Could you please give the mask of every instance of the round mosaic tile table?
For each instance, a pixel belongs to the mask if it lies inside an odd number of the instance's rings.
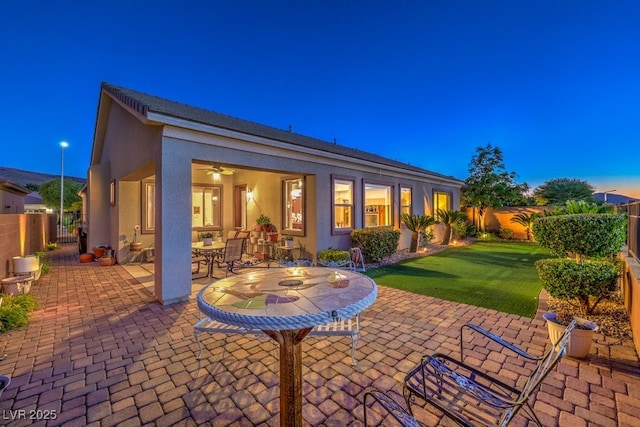
[[[341,319],[353,317],[371,305],[377,297],[377,286],[373,280],[359,273],[348,271],[337,271],[329,268],[303,267],[291,267],[260,270],[222,279],[205,287],[199,292],[197,301],[201,311],[214,320],[242,327],[262,330],[280,345],[280,426],[302,426],[302,404],[301,343],[313,327]]]

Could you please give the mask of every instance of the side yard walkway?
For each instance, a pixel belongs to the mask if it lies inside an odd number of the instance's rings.
[[[192,329],[199,316],[195,300],[169,306],[159,305],[146,288],[122,266],[101,267],[96,264],[79,264],[75,246],[66,246],[48,255],[53,267],[31,290],[42,306],[34,312],[30,326],[0,335],[0,349],[9,356],[0,363],[0,373],[12,377],[12,382],[0,398],[0,425],[77,426],[278,426],[279,395],[277,354],[273,342],[231,336],[224,347],[224,335],[202,336],[205,349],[200,366],[195,358],[197,348]],[[461,324],[472,321],[507,337],[532,352],[541,353],[547,343],[546,325],[538,318],[533,320],[380,287],[378,301],[363,314],[363,332],[358,351],[358,367],[350,366],[350,340],[336,337],[305,339],[303,367],[304,385],[303,418],[311,426],[362,426],[362,392],[370,386],[389,391],[401,402],[401,382],[405,373],[419,361],[422,354],[435,351],[458,354],[458,336]],[[640,409],[640,370],[634,350],[628,343],[611,351],[602,343],[588,361],[564,359],[535,396],[534,408],[546,426],[637,426]],[[474,353],[475,363],[516,382],[524,368],[503,363],[506,357],[478,350]],[[421,410],[419,415],[427,425],[453,425],[432,413]],[[517,417],[513,425],[526,426],[526,420]]]

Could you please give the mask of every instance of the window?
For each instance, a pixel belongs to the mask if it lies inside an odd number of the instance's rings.
[[[155,233],[155,181],[149,180],[144,180],[142,183],[143,216],[141,233]]]
[[[283,220],[283,232],[291,231],[303,233],[304,229],[304,187],[302,178],[295,178],[293,179],[287,179],[282,182],[283,195],[282,200],[285,201]]]
[[[389,226],[393,225],[392,210],[392,187],[388,185],[365,183],[364,186],[364,227],[368,227]]]
[[[411,215],[412,213],[412,188],[408,187],[400,186],[400,214],[405,213]]]
[[[354,226],[353,218],[354,200],[354,181],[346,179],[334,178],[332,182],[333,191],[333,230],[338,233],[343,232],[348,233]]]
[[[194,186],[192,189],[192,226],[195,228],[221,228],[221,190],[220,186]]]
[[[434,213],[436,213],[438,209],[445,210],[451,210],[452,203],[451,200],[451,194],[444,192],[439,192],[435,191],[434,194]]]

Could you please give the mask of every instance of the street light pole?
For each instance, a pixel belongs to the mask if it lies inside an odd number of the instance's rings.
[[[65,141],[60,142],[61,152],[61,178],[60,201],[60,213],[59,217],[60,225],[60,229],[59,227],[60,233],[58,239],[60,244],[60,240],[63,230],[63,223],[64,201],[64,148],[68,147],[68,143]]]

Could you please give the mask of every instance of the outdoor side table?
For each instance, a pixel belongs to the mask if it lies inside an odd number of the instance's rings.
[[[336,275],[335,269],[314,267],[291,267],[257,271],[226,278],[206,286],[198,293],[198,308],[209,317],[220,322],[251,329],[260,329],[279,344],[280,352],[280,426],[302,426],[302,365],[301,342],[314,327],[340,319],[351,318],[370,306],[377,298],[377,287],[374,280],[357,272],[341,271]]]

